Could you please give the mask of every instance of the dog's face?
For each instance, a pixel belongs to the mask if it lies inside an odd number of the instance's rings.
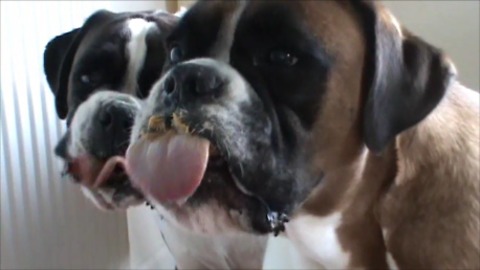
[[[44,63],[46,78],[55,96],[57,113],[60,119],[67,118],[68,130],[56,148],[56,153],[66,162],[66,173],[82,185],[83,190],[98,205],[105,209],[124,208],[141,201],[141,195],[131,187],[128,177],[124,174],[122,166],[115,166],[124,154],[129,141],[130,131],[138,105],[134,100],[125,96],[143,98],[147,96],[152,85],[161,75],[166,54],[165,38],[179,19],[176,16],[162,12],[115,13],[107,11],[98,11],[89,17],[83,26],[56,37],[49,42],[44,52]],[[99,94],[105,91],[112,91],[116,93]]]
[[[83,26],[56,37],[48,43],[44,53],[44,63],[46,78],[55,96],[57,113],[60,118],[70,122],[78,106],[88,98],[94,92],[104,90],[112,90],[126,93],[141,97],[146,97],[152,85],[159,77],[162,71],[165,58],[165,38],[178,20],[176,16],[162,12],[149,12],[115,13],[103,10],[91,15],[85,22]]]
[[[144,193],[167,209],[182,224],[201,233],[233,228],[261,233],[280,230],[285,218],[322,186],[322,178],[352,162],[352,158],[365,146],[379,153],[397,134],[422,120],[436,105],[442,97],[451,74],[448,65],[437,50],[402,30],[388,13],[370,1],[202,1],[193,6],[184,16],[167,40],[169,50],[168,71],[154,86],[145,106],[136,119],[127,156],[129,171],[133,181]]]

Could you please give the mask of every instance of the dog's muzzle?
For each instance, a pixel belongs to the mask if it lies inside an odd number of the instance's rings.
[[[277,234],[288,220],[275,193],[271,194],[264,189],[276,183],[262,180],[273,178],[272,173],[282,173],[274,167],[279,165],[271,153],[271,123],[264,110],[261,101],[241,75],[229,66],[211,59],[197,59],[177,65],[167,73],[152,91],[148,101],[149,107],[144,109],[134,127],[130,146],[127,152],[127,159],[129,174],[136,186],[159,203],[186,202],[204,184],[220,178],[224,181],[233,181],[237,191],[256,203],[251,203],[254,214],[262,225],[258,225],[262,231],[272,231]]]

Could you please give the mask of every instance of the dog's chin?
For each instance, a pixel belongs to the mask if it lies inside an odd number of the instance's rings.
[[[183,198],[177,201],[169,202],[158,202],[161,206],[167,212],[166,216],[172,219],[181,226],[191,231],[202,234],[215,234],[219,233],[223,234],[245,232],[255,232],[252,226],[252,214],[255,210],[250,198],[238,190],[233,181],[226,165],[222,166],[208,166],[200,186],[187,198]]]
[[[100,210],[124,210],[130,207],[136,206],[145,202],[143,195],[131,185],[131,181],[125,171],[124,165],[124,157],[120,156],[113,156],[102,161],[90,155],[86,154],[74,158],[70,158],[65,161],[65,170],[64,174],[69,177],[82,186],[82,190],[85,196],[91,200]]]

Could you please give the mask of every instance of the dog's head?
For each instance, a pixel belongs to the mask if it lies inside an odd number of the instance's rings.
[[[443,57],[440,51],[402,29],[391,15],[374,1],[202,1],[193,6],[184,16],[166,41],[170,52],[168,72],[155,84],[147,102],[135,122],[127,158],[132,180],[151,198],[166,208],[183,224],[198,231],[211,231],[233,227],[260,232],[279,231],[285,219],[316,190],[322,187],[322,178],[347,166],[364,147],[379,154],[400,133],[416,124],[427,116],[441,100],[453,73],[450,64]]]
[[[44,54],[44,69],[48,83],[55,96],[56,109],[59,118],[70,121],[74,114],[77,107],[92,93],[103,89],[114,90],[142,97],[146,97],[152,85],[160,76],[165,58],[165,37],[171,30],[178,20],[176,16],[163,12],[147,12],[115,13],[105,10],[101,10],[91,15],[81,27],[68,32],[54,38],[47,44]]]
[[[56,37],[47,44],[44,54],[44,68],[48,84],[54,94],[57,113],[60,119],[67,119],[68,130],[56,148],[56,152],[66,163],[66,173],[83,185],[84,191],[102,208],[123,208],[141,201],[141,195],[132,188],[121,166],[116,166],[118,159],[124,155],[127,147],[134,116],[138,109],[138,102],[131,97],[145,98],[154,83],[160,77],[166,57],[165,38],[179,19],[175,16],[164,12],[139,12],[117,13],[102,10],[91,15],[81,27]],[[103,91],[114,91],[104,95]]]

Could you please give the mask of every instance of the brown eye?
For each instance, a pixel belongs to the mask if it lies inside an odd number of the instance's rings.
[[[294,54],[284,50],[274,50],[270,52],[269,57],[269,62],[274,65],[288,66],[292,66],[296,64],[298,61],[298,59]]]

